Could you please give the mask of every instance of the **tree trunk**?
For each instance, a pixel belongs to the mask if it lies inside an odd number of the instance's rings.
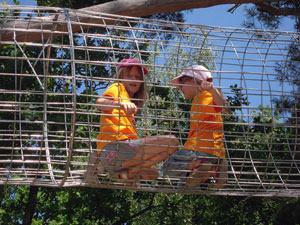
[[[27,202],[25,209],[25,213],[24,217],[23,222],[22,224],[26,225],[30,225],[32,223],[32,219],[34,214],[37,202],[38,187],[36,186],[30,186],[30,190]]]
[[[179,11],[197,8],[204,8],[218,5],[227,4],[257,3],[266,2],[274,2],[274,0],[129,0],[118,0],[73,11],[77,13],[70,12],[69,17],[71,22],[103,24],[102,19],[92,19],[88,16],[93,12],[99,13],[99,12],[118,15],[138,17],[147,16],[155,14]],[[0,28],[0,46],[6,44],[14,44],[13,40],[14,32],[11,28],[13,27],[16,32],[16,40],[19,42],[31,42],[41,40],[43,35],[45,41],[50,35],[51,31],[55,25],[55,31],[67,32],[68,30],[66,21],[67,21],[65,14],[61,13],[58,18],[53,16],[47,17],[42,17],[40,21],[34,21],[30,20],[26,21],[15,21],[6,23]],[[80,31],[81,26],[72,24],[72,32]],[[112,24],[114,21],[104,21],[108,24]],[[53,36],[55,37],[63,35],[58,33]],[[41,23],[43,28],[45,32],[41,32]],[[3,41],[7,41],[10,43],[1,43]],[[23,9],[21,5],[19,9]]]
[[[151,15],[161,13],[173,12],[191,9],[198,8],[205,8],[218,5],[227,4],[237,4],[250,3],[273,2],[278,2],[273,0],[130,0],[132,1],[124,0],[116,0],[118,1],[113,1],[102,4],[89,7],[82,9],[97,12],[102,12],[106,13],[113,14],[138,17]]]

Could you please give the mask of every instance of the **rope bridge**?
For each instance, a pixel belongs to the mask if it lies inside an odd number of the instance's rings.
[[[81,186],[175,193],[186,193],[220,195],[299,197],[300,193],[299,112],[299,33],[235,28],[224,28],[174,22],[127,17],[86,11],[57,8],[0,5],[0,185],[32,185],[58,187]],[[88,183],[84,178],[92,153],[97,151],[96,143],[99,130],[99,118],[103,113],[95,108],[95,101],[115,79],[117,64],[122,58],[138,58],[149,71],[146,82],[150,94],[147,102],[136,117],[136,127],[139,137],[170,134],[177,136],[181,147],[186,141],[189,129],[189,110],[192,103],[185,100],[180,92],[170,85],[170,80],[180,74],[183,68],[197,64],[206,66],[212,73],[215,87],[219,88],[227,100],[227,106],[221,111],[224,122],[224,142],[228,164],[228,180],[226,186],[222,188],[208,187],[204,189],[190,188],[180,188],[176,183],[181,178],[171,180],[162,173],[156,181],[140,181],[131,186],[112,179],[104,170],[99,169],[96,183]]]

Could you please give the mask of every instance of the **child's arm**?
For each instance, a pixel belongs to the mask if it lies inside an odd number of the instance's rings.
[[[96,108],[103,111],[108,110],[118,109],[119,108],[124,110],[127,115],[131,115],[136,113],[137,111],[137,107],[134,103],[130,102],[125,102],[115,101],[111,99],[109,99],[105,96],[100,96],[96,101]]]
[[[219,90],[215,88],[212,82],[205,82],[203,81],[200,86],[199,89],[200,93],[201,92],[205,90],[208,91],[212,94],[213,98],[214,101],[216,105],[221,106],[225,106],[226,102],[226,100],[225,98]]]

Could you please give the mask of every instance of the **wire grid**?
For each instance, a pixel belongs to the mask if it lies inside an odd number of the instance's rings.
[[[1,5],[0,10],[0,122],[0,185],[33,185],[58,187],[81,186],[162,192],[246,196],[267,196],[296,197],[300,196],[299,117],[299,74],[288,71],[293,66],[299,66],[299,62],[292,56],[291,46],[299,46],[299,33],[235,28],[224,28],[120,16],[86,11],[57,8]],[[150,71],[146,83],[150,91],[149,100],[137,118],[137,132],[140,137],[165,134],[175,134],[182,146],[187,139],[190,102],[184,100],[180,92],[170,86],[170,79],[179,75],[183,68],[197,64],[205,65],[214,75],[214,85],[222,91],[228,102],[227,110],[223,110],[226,157],[228,161],[228,182],[225,188],[217,189],[179,188],[176,179],[171,181],[161,173],[157,181],[140,181],[134,185],[126,185],[111,178],[103,171],[99,171],[97,184],[86,183],[83,178],[88,166],[90,154],[96,151],[96,137],[99,132],[99,117],[103,114],[95,108],[95,99],[113,82],[117,64],[122,58],[134,57],[140,60]],[[285,103],[288,98],[292,103],[288,108]]]

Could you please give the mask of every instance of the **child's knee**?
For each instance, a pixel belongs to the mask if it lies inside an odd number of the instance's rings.
[[[169,145],[173,152],[175,152],[177,150],[179,143],[178,139],[175,137],[177,136],[171,135],[168,136],[169,141]]]
[[[99,157],[97,151],[94,151],[90,154],[89,159],[89,164],[94,164],[98,162],[99,162]]]

